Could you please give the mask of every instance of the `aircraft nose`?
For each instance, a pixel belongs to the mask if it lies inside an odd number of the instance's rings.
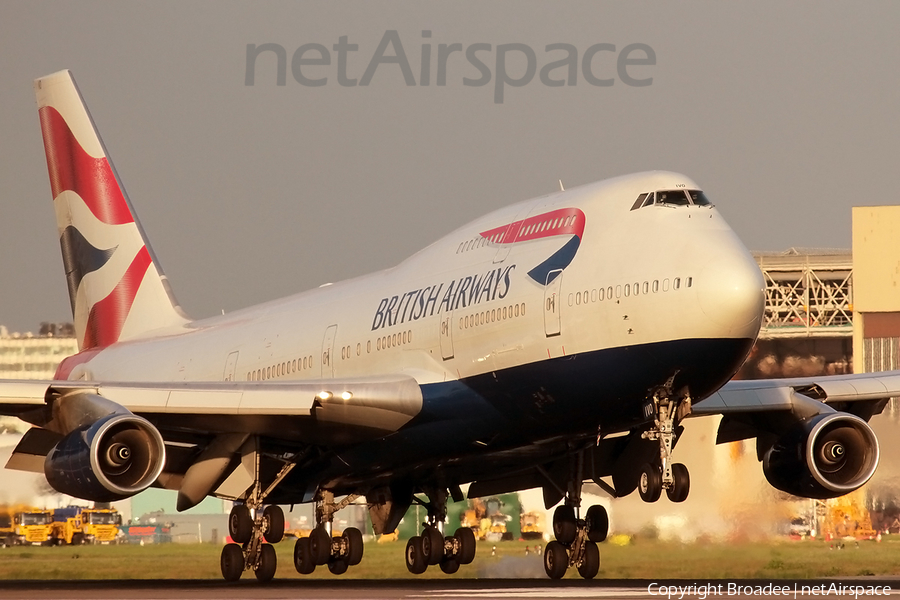
[[[724,328],[723,334],[734,337],[755,338],[758,334],[763,315],[765,298],[765,283],[761,272],[756,262],[748,252],[726,252],[715,255],[701,272],[697,291],[700,306],[706,316],[717,325]]]

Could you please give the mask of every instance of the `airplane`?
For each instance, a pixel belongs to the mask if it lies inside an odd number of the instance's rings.
[[[672,458],[687,417],[721,414],[717,443],[754,438],[767,480],[778,489],[803,497],[833,498],[858,488],[871,478],[879,461],[878,441],[866,422],[900,392],[900,372],[741,382],[730,381],[756,342],[764,309],[764,282],[757,264],[698,184],[682,174],[656,171],[627,175],[552,193],[497,210],[456,229],[395,267],[231,313],[193,320],[179,307],[69,70],[34,80],[38,108],[79,352],[61,361],[53,381],[0,381],[0,412],[32,424],[5,466],[40,472],[58,492],[97,502],[124,499],[152,486],[177,491],[179,511],[192,507],[209,495],[234,502],[220,564],[224,580],[235,581],[249,570],[262,582],[273,579],[277,566],[273,545],[284,537],[284,504],[315,503],[315,530],[295,543],[294,568],[305,575],[324,565],[336,575],[363,560],[363,535],[356,527],[332,536],[334,513],[364,498],[376,534],[393,531],[414,502],[426,508],[427,519],[406,545],[405,566],[416,575],[435,565],[448,574],[473,561],[476,541],[468,528],[444,535],[448,500],[482,496],[540,487],[547,510],[557,505],[543,566],[552,579],[574,568],[587,580],[599,573],[599,547],[609,531],[608,515],[602,506],[581,507],[583,483],[591,481],[615,498],[638,491],[644,501],[684,501],[691,489],[688,468]]]

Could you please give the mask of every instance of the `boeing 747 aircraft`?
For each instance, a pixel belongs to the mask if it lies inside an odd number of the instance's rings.
[[[676,173],[656,171],[619,177],[528,200],[477,218],[390,269],[235,312],[195,321],[177,304],[70,73],[64,70],[34,81],[68,288],[80,351],[62,362],[53,381],[0,381],[0,412],[32,423],[6,467],[41,472],[58,492],[97,502],[124,499],[152,486],[178,491],[178,509],[190,508],[209,495],[235,502],[220,563],[225,580],[236,580],[249,569],[263,582],[276,575],[275,543],[284,537],[284,515],[278,504],[315,503],[317,527],[295,544],[294,567],[302,574],[324,565],[338,575],[363,559],[362,533],[353,527],[334,537],[330,528],[335,511],[365,498],[375,533],[392,532],[413,502],[424,505],[428,518],[406,547],[406,566],[415,574],[434,564],[447,574],[474,560],[475,540],[471,529],[443,532],[448,498],[475,497],[541,487],[547,508],[558,504],[543,561],[549,577],[562,577],[571,566],[587,579],[596,576],[609,519],[602,506],[581,507],[581,484],[591,480],[615,497],[638,491],[645,501],[686,499],[690,484],[687,467],[673,461],[673,450],[689,415],[722,414],[718,442],[755,438],[765,474],[774,487],[801,496],[828,499],[863,486],[878,466],[878,442],[866,422],[900,391],[900,373],[728,383],[753,347],[763,314],[764,281],[754,260],[695,181]]]

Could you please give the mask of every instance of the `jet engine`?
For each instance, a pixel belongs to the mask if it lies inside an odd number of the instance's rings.
[[[151,485],[161,473],[165,462],[165,447],[163,439],[155,427],[143,418],[127,413],[110,415],[71,431],[49,452],[44,463],[44,471],[49,484],[59,492],[80,498],[97,502],[106,502],[124,499],[139,493]]]
[[[868,481],[875,472],[879,458],[879,446],[875,434],[865,421],[853,415],[839,412],[832,412],[815,416],[798,423],[763,455],[763,471],[769,483],[778,489],[800,497],[824,499],[837,497],[856,490]]]

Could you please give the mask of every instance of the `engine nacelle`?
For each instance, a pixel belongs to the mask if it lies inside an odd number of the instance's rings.
[[[47,454],[43,470],[50,485],[59,492],[87,500],[98,502],[106,502],[124,499],[139,493],[151,485],[161,473],[165,463],[165,447],[163,439],[155,427],[146,420],[131,414],[114,414],[70,432]]]
[[[833,412],[812,417],[799,423],[766,452],[763,458],[763,471],[769,483],[778,489],[800,497],[824,499],[837,497],[856,490],[868,481],[875,472],[879,458],[879,446],[875,434],[865,421],[853,415],[839,412]]]

